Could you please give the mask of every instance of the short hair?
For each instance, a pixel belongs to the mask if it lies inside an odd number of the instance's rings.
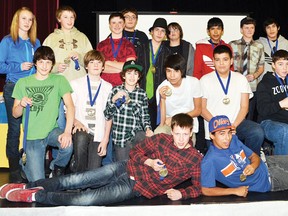
[[[241,29],[244,25],[254,24],[252,25],[256,26],[256,20],[250,17],[246,17],[244,18],[240,21],[240,25]]]
[[[73,14],[76,21],[77,16],[75,10],[70,6],[60,6],[56,11],[56,18],[58,22],[58,18],[59,20],[61,16],[64,11],[68,11],[73,13],[71,14]]]
[[[108,20],[109,20],[109,24],[112,18],[113,20],[114,17],[118,17],[124,21],[125,23],[125,19],[122,13],[116,12],[115,13],[111,13]]]
[[[210,19],[209,18],[207,25],[207,30],[208,30],[213,27],[216,26],[221,27],[223,31],[224,27],[224,25],[222,20],[218,17],[214,17]]]
[[[121,79],[124,83],[125,81],[125,79],[124,79],[126,72],[134,71],[134,70],[138,73],[139,77],[138,83],[139,81],[142,77],[143,76],[142,72],[141,72],[135,68],[129,68],[125,70],[122,70],[120,73]]]
[[[182,78],[186,77],[186,61],[184,57],[182,55],[178,54],[174,54],[167,56],[166,60],[165,58],[164,67],[166,71],[166,68],[171,68],[175,70],[180,70],[181,72],[181,76]]]
[[[12,19],[11,25],[10,28],[10,34],[14,43],[19,40],[19,21],[20,15],[22,11],[29,11],[32,15],[32,23],[31,27],[28,32],[28,36],[32,44],[34,45],[36,44],[37,36],[37,24],[35,15],[33,13],[30,8],[26,7],[20,7],[15,13]]]
[[[176,22],[172,22],[167,26],[168,30],[170,27],[174,29],[178,29],[180,33],[180,39],[184,38],[183,37],[183,31],[181,25]],[[167,34],[168,39],[169,38],[169,34]],[[171,31],[170,32],[171,34]]]
[[[102,62],[104,67],[105,62],[105,58],[102,52],[98,51],[93,49],[93,50],[88,51],[85,55],[83,60],[84,62],[84,67],[86,71],[87,72],[88,72],[86,68],[88,65],[90,61],[94,60],[98,60]]]
[[[229,54],[230,59],[231,58],[233,57],[232,53],[231,48],[226,45],[223,44],[221,45],[216,46],[214,50],[213,51],[213,56],[214,58],[215,54],[220,54],[225,53]]]
[[[174,127],[179,126],[181,128],[189,128],[192,132],[193,124],[193,118],[187,114],[185,113],[181,113],[174,115],[171,120],[171,129],[173,130]]]
[[[263,26],[265,33],[266,31],[266,27],[272,24],[275,24],[277,27],[278,29],[280,26],[276,19],[274,18],[269,18],[267,19],[263,22]]]
[[[288,52],[286,50],[280,49],[282,50],[278,50],[273,54],[272,58],[272,62],[275,63],[279,60],[288,60]]]
[[[36,64],[37,61],[42,59],[44,60],[48,60],[52,61],[52,64],[55,65],[55,56],[53,51],[50,47],[46,46],[41,46],[35,51],[33,59],[33,63]]]
[[[131,12],[131,13],[135,14],[137,20],[138,18],[138,13],[136,9],[134,8],[125,8],[125,9],[121,11],[121,12],[123,16],[127,13]]]

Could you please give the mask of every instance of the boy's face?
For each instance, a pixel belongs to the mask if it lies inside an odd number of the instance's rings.
[[[130,69],[126,71],[125,74],[124,78],[125,82],[125,86],[134,87],[135,87],[140,77],[139,76],[139,72],[137,70],[133,69]]]
[[[152,39],[157,42],[159,42],[159,43],[163,41],[166,35],[166,30],[164,28],[158,27],[156,27],[151,30]]]
[[[20,30],[27,33],[30,29],[32,25],[33,21],[33,15],[30,11],[24,10],[20,12],[19,19],[19,30]]]
[[[280,26],[279,29],[275,23],[273,23],[271,24],[267,26],[266,26],[265,30],[266,30],[267,37],[272,40],[273,40],[277,39],[278,35],[278,31],[280,30]]]
[[[47,60],[41,59],[36,61],[36,65],[35,65],[37,69],[36,75],[37,74],[38,74],[42,76],[42,77],[46,77],[50,72],[52,70],[53,64],[51,60]]]
[[[59,19],[58,20],[59,24],[60,23],[62,29],[67,30],[71,30],[73,27],[75,22],[75,18],[73,13],[70,11],[63,11]]]
[[[119,17],[114,17],[110,20],[109,25],[109,27],[112,33],[117,34],[118,34],[122,33],[124,28],[125,24],[124,20]]]
[[[221,28],[223,27],[217,26],[213,26],[207,30],[207,33],[211,39],[213,43],[219,43],[224,32],[225,31]]]
[[[182,149],[190,147],[189,141],[192,134],[192,132],[191,128],[186,127],[184,128],[179,127],[181,126],[175,125],[172,130],[171,133],[173,137],[174,143],[174,144],[177,148]]]
[[[232,137],[232,130],[230,129],[223,129],[225,130],[216,131],[214,134],[210,133],[210,137],[212,140],[214,145],[219,149],[228,149],[230,145]]]
[[[99,60],[90,60],[87,66],[86,67],[86,68],[88,72],[88,74],[95,75],[100,75],[103,69],[104,69],[103,64],[103,62]]]
[[[180,32],[178,28],[173,28],[175,27],[170,26],[169,31],[169,39],[172,40],[180,40]]]
[[[137,17],[134,13],[130,12],[128,12],[124,14],[125,20],[125,29],[132,30],[134,30],[137,24]]]
[[[233,58],[230,58],[229,54],[227,53],[216,54],[218,53],[214,54],[213,62],[216,70],[217,70],[218,73],[224,75],[224,74],[228,74],[230,70],[230,67],[233,63]]]
[[[273,61],[272,66],[277,74],[277,75],[283,79],[285,79],[288,73],[288,60],[280,59],[278,60],[274,63]]]
[[[179,87],[181,85],[182,79],[182,75],[180,70],[175,70],[172,68],[167,67],[166,70],[166,76],[168,81],[175,87]]]
[[[240,33],[244,36],[243,37],[249,38],[253,38],[253,36],[255,32],[255,28],[254,24],[244,24],[240,31],[242,32]]]

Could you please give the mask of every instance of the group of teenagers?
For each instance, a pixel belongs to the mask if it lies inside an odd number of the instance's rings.
[[[268,37],[253,41],[256,23],[254,19],[247,17],[241,20],[240,27],[243,38],[226,44],[221,38],[224,32],[223,21],[217,17],[211,18],[207,24],[208,38],[198,41],[195,50],[191,44],[184,40],[181,26],[175,22],[168,24],[164,18],[157,18],[149,30],[151,37],[150,41],[145,33],[135,29],[138,18],[136,9],[126,9],[119,13],[112,13],[109,18],[110,35],[93,49],[87,37],[74,27],[76,13],[70,6],[61,6],[56,12],[56,18],[61,28],[57,29],[46,38],[42,46],[36,36],[36,19],[29,8],[20,8],[13,17],[10,34],[2,39],[0,46],[0,73],[6,73],[6,83],[4,87],[4,97],[8,120],[8,129],[6,151],[9,163],[10,183],[0,187],[0,197],[17,202],[36,202],[55,205],[106,205],[141,196],[151,198],[166,194],[170,200],[195,198],[201,195],[213,196],[234,195],[246,197],[249,191],[263,192],[284,190],[288,189],[288,90],[288,41],[278,34],[280,27],[274,19],[269,19],[263,24]],[[45,179],[44,164],[47,146],[52,146],[51,178]],[[260,158],[260,151],[265,137],[274,144],[274,155]],[[18,152],[21,120],[24,127],[24,157]],[[72,174],[64,175],[65,168],[73,160]],[[190,178],[190,185],[180,189],[174,188]],[[29,183],[22,183],[23,171]],[[223,183],[227,187],[219,187],[217,182]]]

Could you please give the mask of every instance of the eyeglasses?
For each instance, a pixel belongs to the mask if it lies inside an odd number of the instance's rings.
[[[125,19],[129,19],[136,20],[138,18],[135,16],[124,16]]]

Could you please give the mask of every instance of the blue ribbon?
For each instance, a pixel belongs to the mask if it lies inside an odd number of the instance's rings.
[[[272,56],[278,49],[278,38],[276,41],[275,49],[273,48],[272,47],[268,38],[267,36],[266,40],[267,38],[267,41],[272,53]]]
[[[277,80],[281,87],[282,86],[283,87],[286,94],[286,97],[288,97],[288,93],[286,89],[288,88],[285,88],[285,84],[284,83],[277,74],[278,73],[274,73]],[[288,78],[286,75],[286,87],[288,84]]]
[[[110,40],[112,47],[112,51],[114,59],[116,60],[118,53],[120,49],[121,45],[123,41],[123,37],[121,38],[116,50],[115,52],[114,42],[112,38],[112,37],[111,35]]]
[[[215,71],[218,79],[225,94],[226,96],[228,93],[228,91],[231,78],[231,71],[229,71],[228,80],[226,86],[226,88],[224,85],[217,71]]]
[[[134,42],[135,44],[136,31],[138,30],[135,30],[133,34],[132,43],[134,45],[135,45]],[[124,35],[127,40],[129,40],[128,35],[127,36],[126,31],[123,31]]]
[[[24,124],[24,128],[23,143],[23,148],[24,152],[26,152],[27,138],[28,129],[28,125],[30,110],[30,105],[28,104],[27,103],[26,110]]]
[[[160,53],[162,48],[162,43],[156,52],[156,57],[153,51],[152,42],[151,40],[150,42],[151,55],[152,59],[152,65],[154,66],[158,57]]]
[[[88,75],[87,76],[87,82],[88,86],[89,98],[91,107],[93,107],[93,105],[94,105],[99,93],[101,86],[102,82],[100,82],[100,84],[96,93],[93,99],[92,98],[92,92],[91,88],[90,79]]]

